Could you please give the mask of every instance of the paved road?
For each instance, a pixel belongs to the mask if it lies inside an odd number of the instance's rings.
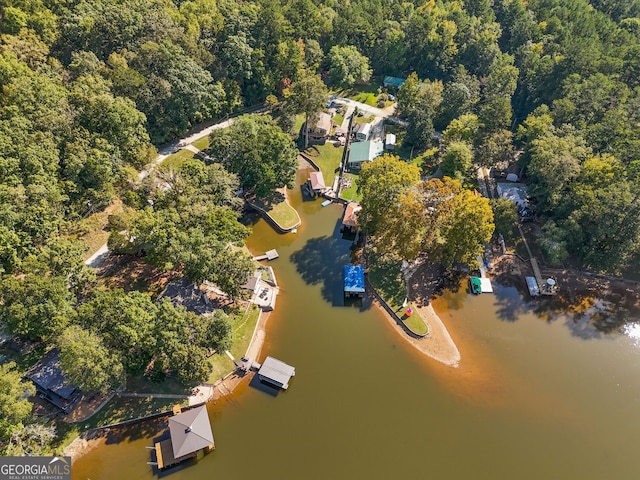
[[[355,101],[347,98],[339,97],[333,100],[344,105],[347,107],[341,127],[344,131],[348,131],[349,118],[356,107],[359,110],[375,117],[372,123],[371,138],[382,139],[384,132],[384,120],[389,119],[404,126],[407,123],[394,116],[395,110],[395,104],[392,105],[383,109],[371,106],[364,103]]]

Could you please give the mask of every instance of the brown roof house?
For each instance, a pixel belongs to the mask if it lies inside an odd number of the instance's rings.
[[[309,129],[305,133],[307,134],[309,143],[314,144],[324,144],[331,133],[331,128],[332,124],[330,115],[324,112],[321,112],[316,115],[315,121],[308,122],[309,126],[305,122],[305,129]]]

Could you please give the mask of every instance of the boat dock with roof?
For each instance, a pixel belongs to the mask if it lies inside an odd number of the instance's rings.
[[[169,438],[156,442],[153,448],[156,455],[156,462],[147,462],[161,470],[165,469],[214,449],[215,445],[207,410],[205,404],[182,413],[179,406],[174,407],[174,415],[169,418]]]

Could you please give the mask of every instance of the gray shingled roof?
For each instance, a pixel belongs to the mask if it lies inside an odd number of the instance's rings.
[[[176,459],[185,456],[214,444],[213,436],[205,404],[201,406],[169,418],[169,426],[174,455]]]

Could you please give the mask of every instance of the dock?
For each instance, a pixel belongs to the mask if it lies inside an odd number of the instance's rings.
[[[542,277],[537,261],[535,257],[531,257],[530,261],[534,275],[536,281],[539,289],[539,294],[544,295],[557,295],[557,286],[555,278],[547,278],[545,281]],[[527,284],[530,282],[527,280]]]
[[[259,256],[253,257],[253,260],[258,261],[266,260],[270,261],[279,258],[279,256],[278,252],[274,249],[268,251],[264,254]]]
[[[261,380],[277,387],[284,389],[288,388],[290,379],[295,375],[295,368],[273,357],[267,356],[263,363],[259,366],[258,375]]]

